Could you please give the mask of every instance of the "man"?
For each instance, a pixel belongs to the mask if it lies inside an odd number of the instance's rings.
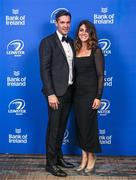
[[[47,99],[49,116],[47,132],[46,141],[46,151],[47,157],[46,170],[55,176],[59,176],[63,177],[67,176],[66,172],[60,169],[60,166],[67,168],[75,167],[71,163],[67,162],[63,159],[63,156],[61,148],[64,134],[66,127],[67,121],[71,106],[72,95],[73,73],[73,58],[74,54],[73,47],[73,41],[67,35],[70,29],[71,15],[68,11],[62,10],[56,14],[56,27],[57,29],[55,33],[45,38],[41,41],[40,48],[40,67],[41,77],[43,84],[43,92]]]

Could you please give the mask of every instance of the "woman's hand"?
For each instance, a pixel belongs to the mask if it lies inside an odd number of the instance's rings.
[[[92,106],[92,109],[98,109],[100,107],[101,103],[101,101],[99,99],[95,98]]]

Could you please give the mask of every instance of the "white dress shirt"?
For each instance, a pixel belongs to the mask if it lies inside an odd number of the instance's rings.
[[[73,52],[71,47],[70,44],[65,41],[62,42],[62,39],[63,35],[57,30],[56,32],[64,49],[64,51],[66,55],[69,68],[69,76],[68,85],[74,84],[73,83],[73,73],[72,66],[73,56]],[[67,37],[66,35],[65,37]]]

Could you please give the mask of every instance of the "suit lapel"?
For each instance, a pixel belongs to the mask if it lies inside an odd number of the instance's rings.
[[[74,48],[72,38],[71,40],[70,38],[69,43],[72,49],[74,55]]]
[[[73,41],[71,38],[69,43],[72,49],[73,53],[73,55],[72,66],[74,69],[74,62],[75,52],[74,48]]]
[[[60,48],[63,54],[66,58],[67,59],[64,49],[61,43],[59,38],[58,37],[57,33],[55,31],[55,38],[59,48]],[[73,58],[74,60],[75,54],[73,43],[71,39],[70,38],[70,42],[69,43],[72,49],[73,53]],[[74,65],[74,61],[72,59],[72,68]]]
[[[56,33],[55,34],[55,38],[59,48],[60,48],[64,56],[66,57],[66,55],[63,47]]]

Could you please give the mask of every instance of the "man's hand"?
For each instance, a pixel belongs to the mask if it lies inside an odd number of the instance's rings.
[[[58,109],[59,102],[58,99],[55,95],[51,95],[47,97],[49,98],[48,99],[49,105],[50,107],[55,110]]]

